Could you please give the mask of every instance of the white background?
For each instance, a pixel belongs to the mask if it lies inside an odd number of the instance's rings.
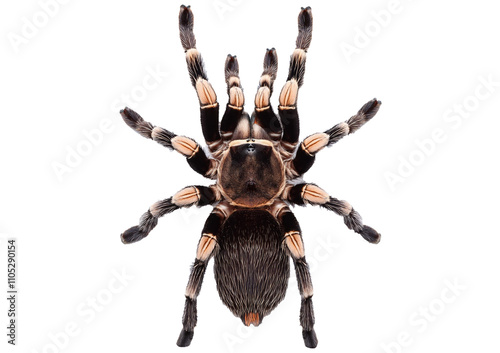
[[[285,81],[297,31],[296,18],[301,6],[313,6],[314,36],[308,55],[306,75],[299,99],[302,137],[328,128],[348,118],[374,96],[384,102],[377,116],[360,130],[321,153],[305,180],[317,183],[335,197],[349,201],[362,214],[364,221],[382,233],[382,242],[373,246],[345,227],[340,216],[316,207],[294,208],[302,229],[313,278],[318,352],[444,352],[497,351],[500,312],[498,275],[500,235],[497,226],[499,129],[500,63],[498,10],[491,1],[401,1],[395,10],[389,1],[276,1],[190,1],[195,14],[195,34],[211,81],[223,106],[226,100],[223,67],[227,53],[238,55],[248,111],[252,109],[265,48],[276,47],[280,64],[276,92]],[[1,264],[5,265],[5,236],[19,239],[19,312],[18,347],[9,347],[2,328],[1,351],[16,352],[161,352],[182,351],[175,345],[181,326],[185,288],[202,226],[211,209],[182,210],[164,217],[147,239],[127,247],[120,242],[119,234],[136,223],[150,205],[188,185],[211,183],[191,170],[181,156],[135,134],[122,121],[116,108],[126,105],[121,96],[146,92],[131,104],[147,121],[202,142],[196,95],[190,84],[178,35],[178,3],[171,1],[68,1],[44,19],[39,1],[2,2],[0,13],[2,28],[1,54],[0,201]],[[249,352],[275,350],[305,352],[299,322],[300,299],[293,272],[285,301],[257,328],[246,329],[218,299],[211,263],[198,302],[198,323],[190,351]],[[108,121],[111,130],[59,179],[53,165],[67,164],[68,151],[86,143],[85,133]],[[168,72],[151,91],[140,88],[150,69]],[[16,46],[11,39],[21,37],[25,19],[38,22],[37,32]],[[432,139],[434,129],[440,129],[445,141],[427,143],[427,154],[421,153],[416,141]],[[119,286],[112,271],[124,272],[134,278]],[[356,54],[346,55],[341,47],[355,44],[355,36],[359,40]],[[396,185],[387,182],[387,173],[404,174]],[[87,299],[97,297],[100,312],[90,310]],[[7,324],[6,301],[2,299],[1,328]],[[72,338],[62,334],[68,324],[77,328]],[[452,111],[465,104],[466,120]],[[386,15],[383,25],[377,24],[373,12]],[[489,79],[497,85],[489,88],[480,82]],[[455,293],[447,289],[452,282],[459,283]],[[110,297],[108,284],[120,289]],[[360,46],[361,31],[369,35]],[[50,337],[55,336],[61,348],[54,346]],[[419,310],[430,310],[426,320]]]

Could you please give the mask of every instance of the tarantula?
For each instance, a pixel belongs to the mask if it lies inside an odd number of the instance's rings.
[[[219,125],[219,103],[205,71],[201,53],[197,50],[193,27],[194,18],[190,7],[181,5],[179,17],[180,39],[185,52],[190,79],[198,95],[203,135],[208,146],[208,154],[191,138],[181,136],[145,121],[133,110],[126,108],[120,111],[125,123],[139,134],[183,155],[192,169],[216,183],[210,186],[188,186],[169,198],[154,203],[141,218],[139,225],[126,230],[121,236],[123,243],[134,243],[146,237],[157,224],[159,217],[183,207],[212,205],[213,209],[204,225],[185,293],[186,300],[182,323],[183,327],[177,342],[177,346],[188,346],[192,340],[197,319],[197,301],[208,262],[213,256],[215,278],[221,301],[246,325],[258,325],[283,299],[286,293],[290,269],[289,255],[293,261],[301,297],[300,322],[305,346],[315,348],[318,341],[313,327],[315,322],[312,302],[313,288],[304,249],[300,226],[289,205],[319,205],[343,217],[346,225],[371,243],[379,243],[380,235],[374,229],[363,224],[361,217],[350,204],[332,197],[317,185],[303,182],[301,176],[311,168],[319,151],[356,131],[377,113],[381,102],[374,99],[365,104],[355,115],[325,131],[308,136],[299,144],[299,120],[297,106],[298,91],[303,82],[307,50],[311,41],[313,20],[310,6],[302,9],[298,17],[298,33],[296,48],[291,56],[288,77],[279,97],[278,116],[274,112],[270,100],[277,71],[277,55],[274,48],[267,50],[255,100],[255,108],[251,117],[244,110],[244,97],[239,76],[239,67],[236,56],[228,55],[225,64],[225,78],[229,100]]]

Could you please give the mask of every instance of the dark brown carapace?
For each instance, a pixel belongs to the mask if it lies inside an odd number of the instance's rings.
[[[316,153],[358,129],[376,114],[381,104],[376,98],[368,102],[351,118],[332,127],[324,132],[312,134],[299,143],[299,121],[297,107],[298,91],[303,82],[307,50],[311,41],[313,20],[310,7],[302,8],[298,18],[298,35],[295,49],[291,56],[288,78],[279,96],[278,116],[273,110],[270,100],[277,71],[277,55],[274,49],[267,50],[255,100],[255,107],[251,117],[244,110],[244,99],[236,56],[228,55],[225,65],[225,76],[229,99],[219,124],[219,104],[214,90],[208,81],[201,55],[197,49],[193,28],[194,18],[189,6],[181,6],[179,17],[180,38],[185,52],[190,78],[199,98],[202,130],[209,150],[204,151],[193,139],[175,134],[145,121],[135,112],[128,108],[120,111],[124,121],[136,132],[184,155],[192,169],[215,182],[212,186],[188,186],[169,198],[154,203],[140,219],[140,223],[124,232],[120,237],[124,243],[136,242],[147,236],[162,216],[183,207],[212,205],[213,209],[204,226],[187,287],[182,331],[177,342],[178,346],[188,346],[192,340],[197,319],[197,299],[208,262],[213,256],[215,277],[220,298],[227,307],[247,325],[258,325],[283,299],[286,293],[290,270],[290,257],[293,261],[302,299],[300,317],[305,345],[312,348],[317,346],[312,300],[313,290],[299,224],[288,206],[293,205],[319,205],[342,216],[346,225],[372,243],[379,243],[380,235],[374,229],[363,224],[360,216],[349,203],[332,197],[317,185],[303,182],[302,177],[313,165]]]
[[[230,141],[229,145],[228,152],[224,153],[220,165],[220,176],[219,180],[220,190],[223,196],[231,205],[248,208],[257,208],[270,205],[276,200],[283,191],[285,184],[285,169],[279,154],[269,140],[249,138],[247,139]]]

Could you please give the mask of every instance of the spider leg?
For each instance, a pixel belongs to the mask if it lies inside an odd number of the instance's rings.
[[[294,215],[286,205],[279,210],[277,217],[284,235],[283,245],[293,260],[297,278],[298,286],[301,297],[300,322],[303,329],[302,333],[305,345],[309,348],[315,348],[318,342],[314,328],[315,319],[312,300],[313,292],[313,288],[308,263],[306,262],[303,242],[301,234],[300,226]]]
[[[184,188],[171,197],[154,203],[142,216],[138,225],[130,228],[120,235],[124,244],[133,243],[141,240],[146,237],[157,224],[159,218],[180,208],[195,205],[200,207],[213,204],[219,200],[220,196],[214,185],[210,187],[200,186],[189,186]]]
[[[269,139],[273,141],[280,141],[282,134],[282,127],[279,119],[276,115],[270,103],[270,99],[273,89],[273,84],[276,78],[278,64],[276,51],[273,47],[272,49],[267,49],[264,59],[263,70],[259,83],[259,87],[255,99],[255,109],[253,115],[253,137],[263,139]]]
[[[186,299],[182,322],[183,328],[179,336],[177,343],[178,347],[185,347],[190,345],[194,334],[194,328],[197,322],[197,298],[200,292],[207,265],[217,248],[217,237],[220,233],[220,230],[225,218],[224,214],[216,208],[215,208],[206,221],[198,246],[196,258],[192,266],[185,294]]]
[[[193,14],[189,6],[182,5],[180,8],[179,19],[180,39],[186,55],[186,59],[191,82],[197,93],[200,105],[201,122],[203,134],[211,152],[216,151],[220,146],[222,141],[219,130],[219,106],[215,92],[208,80],[201,54],[196,48],[196,41],[193,30],[194,18]]]
[[[345,136],[353,133],[374,117],[380,108],[381,102],[375,98],[362,106],[360,110],[353,116],[346,121],[338,124],[324,132],[311,135],[304,139],[297,150],[294,159],[288,162],[288,177],[291,179],[300,176],[310,169],[314,162],[316,153],[325,147],[333,145]]]
[[[229,98],[223,118],[222,118],[220,127],[222,139],[226,141],[234,139],[246,138],[250,136],[250,123],[248,115],[243,111],[244,97],[239,76],[239,66],[236,56],[228,55],[225,64],[225,78],[227,86],[227,91]]]
[[[302,184],[291,185],[291,183],[285,192],[287,201],[297,205],[305,205],[307,204],[318,205],[336,213],[344,218],[345,225],[350,229],[361,235],[367,241],[375,244],[379,243],[381,236],[375,229],[363,224],[361,216],[348,202],[331,197],[322,189],[315,184],[305,183],[300,183]]]
[[[172,150],[175,150],[185,156],[188,163],[193,170],[208,178],[214,179],[217,173],[218,164],[217,160],[208,158],[203,150],[196,141],[184,136],[179,136],[174,133],[145,121],[138,113],[129,108],[125,108],[119,112],[126,124],[142,136],[151,139]]]
[[[312,33],[313,21],[311,7],[303,8],[298,17],[298,28],[299,32],[296,42],[296,48],[291,56],[288,76],[287,81],[281,91],[279,99],[279,105],[278,109],[281,122],[283,126],[283,134],[281,144],[284,149],[289,152],[293,152],[298,141],[299,133],[299,118],[297,110],[297,101],[298,91],[303,83],[304,73],[305,73],[306,53],[312,38]]]

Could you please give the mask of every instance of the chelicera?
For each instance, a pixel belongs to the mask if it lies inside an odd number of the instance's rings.
[[[156,225],[160,217],[182,207],[211,205],[213,209],[203,228],[185,294],[186,298],[183,319],[183,328],[177,342],[178,346],[188,346],[192,340],[197,319],[197,299],[208,262],[213,256],[215,278],[221,301],[246,325],[258,325],[283,299],[286,293],[290,269],[290,256],[293,262],[301,296],[300,322],[305,346],[313,348],[318,344],[314,329],[313,290],[299,223],[290,209],[291,205],[319,205],[343,217],[345,225],[372,243],[379,243],[380,235],[374,229],[363,224],[360,216],[349,203],[332,197],[317,185],[303,182],[302,177],[311,167],[318,152],[357,130],[377,113],[381,102],[375,99],[368,102],[351,118],[332,127],[324,132],[312,134],[299,143],[299,119],[297,107],[298,91],[303,82],[307,51],[310,45],[313,21],[310,7],[303,8],[298,17],[298,35],[295,49],[291,56],[288,77],[279,96],[278,116],[273,110],[270,100],[277,71],[277,57],[275,49],[267,49],[251,118],[244,110],[244,99],[236,56],[228,55],[225,64],[225,77],[229,99],[219,125],[219,104],[215,93],[208,80],[201,55],[197,49],[193,28],[194,16],[189,6],[181,6],[179,17],[180,38],[184,49],[190,78],[199,98],[203,136],[208,146],[207,153],[191,138],[179,135],[145,121],[135,112],[127,107],[120,112],[124,120],[136,132],[182,154],[192,169],[215,182],[209,186],[188,186],[169,198],[154,203],[141,218],[139,224],[125,231],[121,236],[123,243],[133,243],[146,237]]]

